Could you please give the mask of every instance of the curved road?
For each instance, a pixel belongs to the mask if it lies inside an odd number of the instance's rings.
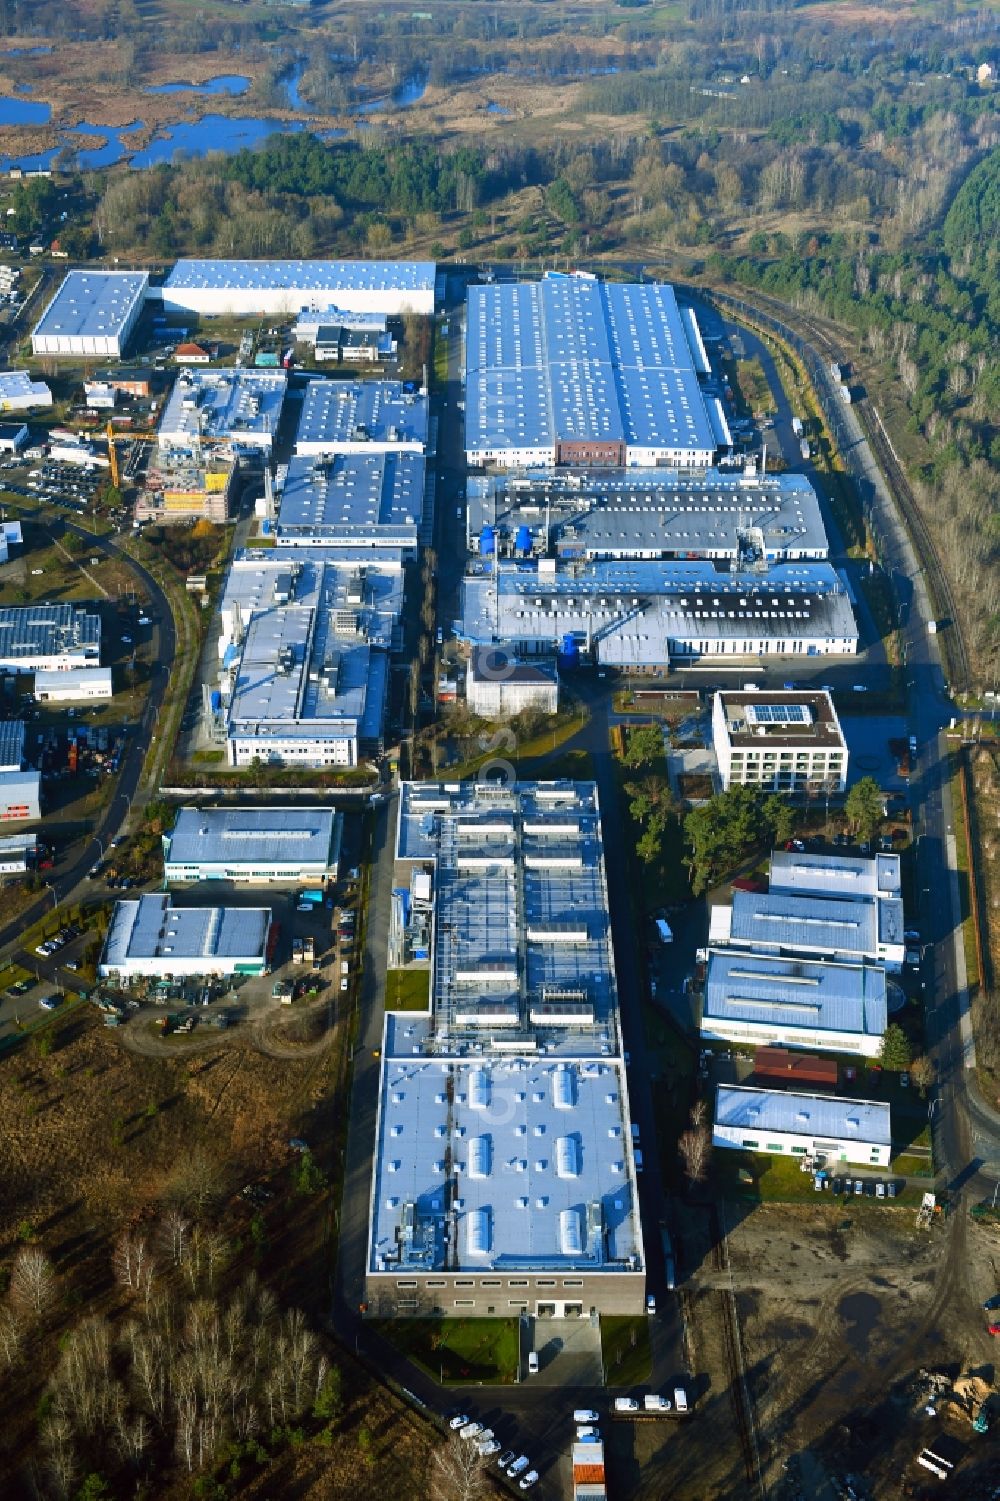
[[[53,892],[57,903],[66,900],[85,877],[88,871],[127,821],[131,811],[132,800],[137,792],[151,727],[155,721],[162,703],[176,649],[176,638],[173,618],[166,595],[146,568],[120,549],[110,537],[99,536],[62,516],[63,532],[51,527],[54,537],[68,530],[86,540],[89,548],[120,560],[141,579],[151,598],[159,637],[145,709],[138,724],[125,727],[126,743],[114,797],[103,817],[72,866],[63,869],[48,885],[48,891],[30,908],[0,931],[0,950],[13,942],[48,910]],[[40,518],[39,511],[22,510],[20,514]]]

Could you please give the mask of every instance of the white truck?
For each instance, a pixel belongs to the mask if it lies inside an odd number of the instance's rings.
[[[797,417],[792,417],[791,424],[793,433],[796,437],[802,439],[804,432],[804,426],[801,418]]]

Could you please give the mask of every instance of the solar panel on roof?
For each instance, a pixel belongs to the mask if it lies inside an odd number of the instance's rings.
[[[746,709],[748,721],[757,724],[792,724],[807,725],[812,723],[812,715],[808,706],[800,703],[762,703],[746,705]]]

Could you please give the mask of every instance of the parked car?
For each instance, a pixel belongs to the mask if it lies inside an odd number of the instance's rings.
[[[507,1469],[507,1474],[509,1478],[517,1478],[524,1470],[528,1469],[530,1462],[528,1456],[521,1454]]]
[[[467,1440],[478,1436],[482,1429],[482,1424],[472,1421],[463,1426],[459,1431],[461,1437]]]
[[[863,1181],[859,1179],[854,1181],[854,1192],[855,1196],[860,1196],[863,1192]]]
[[[996,1322],[991,1322],[988,1326],[987,1332],[993,1337],[1000,1336],[1000,1323]]]
[[[579,1408],[574,1410],[573,1415],[573,1422],[578,1425],[585,1424],[595,1424],[599,1422],[599,1415],[595,1410]]]
[[[58,998],[55,996],[40,997],[39,1004],[42,1010],[53,1011],[58,1007]]]
[[[470,1421],[467,1415],[463,1414],[458,1414],[451,1418],[449,1425],[453,1431],[457,1431],[464,1427]]]
[[[528,1375],[538,1374],[539,1370],[539,1354],[535,1351],[531,1351],[528,1356]]]
[[[656,1302],[654,1294],[647,1294],[646,1299],[646,1312],[647,1316],[655,1316],[656,1312]]]
[[[525,1491],[533,1487],[537,1482],[539,1478],[538,1472],[532,1469],[520,1480],[520,1489]]]
[[[686,1413],[688,1410],[688,1401],[686,1391],[683,1387],[675,1387],[673,1397],[675,1410],[679,1413]]]
[[[515,1458],[516,1452],[514,1449],[505,1449],[499,1456],[497,1463],[498,1467],[502,1470],[506,1469]]]

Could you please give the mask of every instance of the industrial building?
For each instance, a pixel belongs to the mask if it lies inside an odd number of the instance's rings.
[[[860,636],[849,597],[838,572],[828,563],[779,564],[763,573],[723,571],[710,562],[614,561],[571,563],[550,559],[521,562],[486,558],[477,563],[463,582],[461,637],[472,644],[504,644],[520,653],[549,655],[568,646],[598,664],[632,672],[657,671],[708,657],[752,658],[854,655]]]
[[[149,282],[148,273],[90,270],[69,271],[32,333],[32,348],[35,356],[56,355],[76,357],[97,356],[120,358],[142,310]]]
[[[0,720],[0,771],[20,771],[24,763],[25,723],[20,720]]]
[[[202,451],[193,446],[191,451],[166,447],[159,450],[151,460],[145,476],[145,485],[135,503],[135,519],[139,521],[173,524],[202,519],[221,524],[231,518],[236,480],[239,470],[238,463],[232,454],[221,448]]]
[[[891,1153],[890,1105],[885,1102],[797,1093],[743,1086],[719,1085],[717,1091],[712,1144],[717,1147],[743,1149],[763,1153],[824,1158],[828,1166],[845,1163],[872,1168],[889,1166]]]
[[[236,766],[261,762],[307,767],[352,766],[380,751],[388,682],[388,654],[402,605],[402,576],[398,557],[393,566],[346,561],[307,552],[260,550],[235,555],[220,604],[220,706],[230,763]]]
[[[786,955],[800,955],[859,964],[864,962],[883,964],[891,973],[901,970],[904,960],[904,917],[898,856],[837,857],[779,852],[772,856],[770,890],[766,893],[734,889],[731,904],[711,907],[709,944]]]
[[[587,1318],[597,1313],[639,1314],[644,1307],[645,1272],[597,793],[593,783],[466,783],[401,785],[390,935],[390,965],[426,969],[430,988],[430,1014],[386,1015],[372,1191],[366,1298],[370,1314]]]
[[[829,559],[829,546],[817,495],[805,475],[786,474],[752,478],[711,471],[704,475],[677,469],[638,468],[582,470],[514,470],[470,475],[467,481],[467,545],[477,552],[485,539],[502,556],[551,556],[567,560],[714,560],[745,570],[754,565]]]
[[[175,907],[169,895],[145,894],[138,899],[116,902],[97,973],[103,978],[111,977],[123,982],[139,977],[160,978],[245,976],[263,975],[268,969],[268,937],[273,913],[268,908]]]
[[[705,1040],[768,1047],[807,1048],[877,1057],[887,1023],[887,985],[885,969],[879,964],[831,962],[726,948],[709,950],[703,997],[701,1035]]]
[[[41,817],[41,773],[37,770],[0,770],[0,822],[15,822],[37,820]]]
[[[23,544],[20,520],[0,522],[0,565],[7,563],[10,559],[10,547]]]
[[[302,310],[292,332],[292,338],[311,347],[317,362],[376,363],[393,359],[397,352],[397,343],[387,326],[388,318],[384,313],[358,313],[334,305],[321,308],[307,308]]]
[[[409,312],[430,316],[434,313],[436,269],[434,262],[384,261],[277,260],[180,259],[161,287],[151,289],[151,298],[161,301],[165,312],[188,312],[206,316],[293,316],[305,309],[321,309],[334,305],[348,312],[371,312],[397,317]]]
[[[20,834],[0,838],[0,877],[21,876],[35,867],[38,853],[37,836]]]
[[[830,794],[843,792],[847,787],[848,747],[829,692],[768,692],[717,692],[713,699],[712,725],[713,745],[724,790],[733,785],[751,785],[778,792],[824,791]]]
[[[205,370],[186,369],[178,376],[163,411],[158,431],[158,441],[161,448],[197,449],[203,441],[228,442],[238,449],[254,449],[269,455],[279,423],[287,389],[287,374],[282,370],[264,370],[232,368]]]
[[[15,455],[29,442],[29,430],[26,424],[20,421],[5,423],[0,422],[0,453]]]
[[[224,880],[253,885],[311,883],[324,884],[337,878],[344,815],[329,808],[201,808],[181,807],[172,830],[162,836],[165,883]]]
[[[293,457],[280,479],[280,507],[274,529],[277,547],[378,548],[397,549],[403,557],[416,557],[420,540],[426,476],[424,456],[414,452],[382,452],[344,452],[321,457]]]
[[[0,670],[12,673],[25,673],[50,670],[59,671],[99,665],[101,645],[101,622],[99,616],[72,604],[33,604],[26,607],[0,607]]]
[[[429,400],[426,392],[408,390],[398,381],[347,381],[312,379],[306,386],[294,448],[298,455],[322,455],[352,453],[393,452],[426,453],[428,438]]]
[[[466,454],[468,465],[527,466],[536,465],[709,467],[718,450],[731,447],[731,437],[720,399],[702,391],[701,380],[712,372],[693,310],[679,308],[671,286],[606,284],[588,276],[549,276],[536,283],[493,284],[469,287],[466,334]]]
[[[79,702],[89,700],[107,700],[113,697],[112,668],[93,667],[63,671],[39,671],[35,673],[34,696],[40,702]]]
[[[0,412],[14,412],[52,406],[53,402],[51,390],[45,382],[32,380],[27,371],[18,370],[12,371],[0,372]]]
[[[514,654],[502,647],[477,647],[470,652],[466,673],[466,703],[471,712],[489,718],[499,717],[510,718],[532,707],[548,714],[556,714],[558,707],[559,683],[555,663],[519,661]]]

